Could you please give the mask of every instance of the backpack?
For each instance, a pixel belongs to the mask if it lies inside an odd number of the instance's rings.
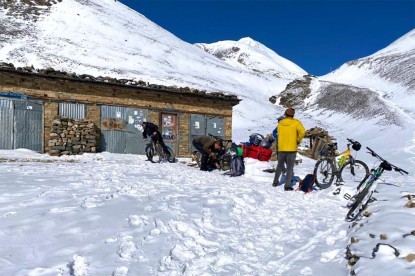
[[[249,141],[251,145],[259,146],[264,139],[264,136],[258,133],[254,133],[249,136]]]
[[[312,191],[313,186],[315,182],[315,178],[314,174],[307,174],[304,178],[304,179],[300,181],[299,186],[297,189],[297,191],[300,190],[306,193],[308,193]]]
[[[238,155],[233,157],[231,162],[230,167],[231,167],[229,172],[224,173],[224,175],[228,175],[232,177],[240,176],[244,174],[245,172],[245,168],[244,161],[242,156],[241,156]]]

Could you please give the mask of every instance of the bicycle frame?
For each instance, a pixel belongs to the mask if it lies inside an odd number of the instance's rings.
[[[374,169],[373,168],[368,180],[363,180],[358,186],[356,194],[352,197],[347,194],[348,197],[350,197],[351,202],[347,205],[350,209],[346,216],[346,220],[351,221],[355,220],[358,216],[362,210],[364,210],[369,203],[372,195],[376,187],[377,181],[384,172],[385,170],[390,171],[394,170],[402,174],[408,174],[408,172],[394,165],[387,161],[372,150],[368,147],[366,147],[368,151],[372,156],[377,158],[381,163]],[[346,193],[345,196],[346,199]]]
[[[372,172],[367,180],[359,185],[357,189],[357,194],[362,190],[367,187],[369,187],[373,185],[380,177],[383,174],[384,170],[380,165],[375,169],[372,169]]]
[[[344,164],[348,162],[350,160],[354,160],[354,158],[352,154],[351,155],[350,145],[352,145],[348,143],[347,145],[347,149],[337,154],[334,152],[332,156],[329,156],[325,158],[327,159],[331,159],[333,162],[334,168],[334,172],[337,180],[339,180],[341,178],[339,174],[340,170]],[[335,159],[338,158],[338,160]]]
[[[338,171],[348,160],[349,162],[350,158],[353,158],[350,148],[350,144],[347,144],[347,149],[345,151],[341,152],[336,156],[334,157],[340,157],[338,161],[334,163],[338,166]]]

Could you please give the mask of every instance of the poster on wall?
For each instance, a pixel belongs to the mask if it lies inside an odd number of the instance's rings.
[[[174,140],[175,138],[175,134],[173,129],[164,129],[162,133],[162,136],[164,140]]]
[[[175,117],[171,115],[163,115],[162,121],[163,127],[174,127],[175,125]]]

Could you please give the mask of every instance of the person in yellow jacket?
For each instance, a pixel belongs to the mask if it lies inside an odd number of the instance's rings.
[[[294,119],[295,111],[292,107],[285,110],[285,118],[279,121],[277,129],[278,137],[278,164],[273,183],[274,188],[278,185],[281,174],[284,171],[286,163],[286,181],[284,187],[284,191],[292,191],[291,181],[293,176],[293,170],[295,162],[298,146],[305,135],[306,130],[300,121],[296,119]]]

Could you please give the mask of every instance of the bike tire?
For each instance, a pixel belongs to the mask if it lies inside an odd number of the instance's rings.
[[[346,182],[359,183],[359,185],[366,180],[370,173],[368,166],[362,161],[358,160],[354,160],[353,164],[349,161],[344,164],[341,168],[339,172],[340,180],[344,182]]]
[[[322,159],[317,162],[314,169],[315,181],[316,185],[321,189],[326,189],[332,185],[335,175],[335,170],[333,161],[329,159]]]
[[[162,157],[160,154],[160,150],[157,144],[155,147],[152,145],[148,145],[145,150],[146,151],[146,155],[149,161],[150,161],[153,163],[160,163],[162,159]]]
[[[198,167],[201,167],[201,163],[202,155],[199,151],[196,151],[195,154],[195,160]]]
[[[169,163],[173,163],[177,161],[176,160],[175,155],[170,147],[167,147],[167,148],[169,152],[169,156],[166,158]]]
[[[154,154],[154,150],[152,145],[150,144],[146,146],[145,151],[146,156],[149,161],[152,161]]]
[[[219,162],[221,169],[221,170],[225,171],[230,170],[231,164],[231,160],[230,160],[226,158],[221,158]]]
[[[346,216],[346,220],[349,221],[354,221],[359,215],[367,206],[372,194],[373,194],[373,190],[368,197],[368,193],[369,195],[371,185],[369,185],[363,189],[359,194],[355,196],[355,200],[353,204],[351,205],[349,210]]]

